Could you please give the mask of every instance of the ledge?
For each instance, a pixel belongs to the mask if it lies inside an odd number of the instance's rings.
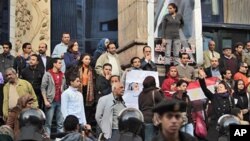
[[[147,45],[147,41],[145,40],[140,39],[136,39],[134,40],[133,40],[129,42],[124,46],[121,48],[120,46],[117,51],[118,54],[134,46],[135,45]]]

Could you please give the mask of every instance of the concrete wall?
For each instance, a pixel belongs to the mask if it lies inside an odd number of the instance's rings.
[[[130,59],[135,56],[142,57],[142,50],[143,46],[147,44],[148,33],[147,22],[147,1],[137,0],[118,0],[118,40],[120,48],[118,50],[120,58],[122,64],[129,64]]]

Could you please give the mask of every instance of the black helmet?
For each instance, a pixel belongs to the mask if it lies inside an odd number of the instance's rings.
[[[120,113],[118,117],[118,122],[119,122],[118,124],[120,133],[121,132],[131,132],[135,134],[141,133],[140,132],[140,131],[143,125],[144,119],[142,114],[138,109],[134,108],[126,108],[124,109],[120,112]]]
[[[222,116],[218,119],[217,126],[218,131],[222,134],[226,134],[229,133],[229,125],[234,125],[232,124],[236,125],[234,124],[238,125],[240,124],[238,120],[232,115],[228,114],[226,114]]]
[[[32,126],[37,127],[37,129],[41,130],[43,126],[45,123],[45,115],[43,111],[39,109],[32,108],[28,108],[24,110],[20,113],[19,120],[19,128],[21,128],[25,126]]]

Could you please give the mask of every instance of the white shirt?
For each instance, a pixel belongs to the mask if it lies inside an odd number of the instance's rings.
[[[69,87],[69,88],[65,90],[62,94],[61,99],[61,111],[64,119],[69,115],[73,115],[77,117],[79,119],[79,123],[83,125],[87,124],[86,123],[85,109],[84,108],[83,97],[81,93],[76,89],[78,88],[74,88],[70,86]]]

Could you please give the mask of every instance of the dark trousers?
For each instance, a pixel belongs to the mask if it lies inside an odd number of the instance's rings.
[[[85,113],[86,119],[88,124],[89,124],[93,127],[95,127],[96,123],[95,118],[95,105],[97,104],[90,105],[92,106],[87,106],[86,103],[87,87],[88,86],[83,86],[82,92],[83,96],[84,103]]]

